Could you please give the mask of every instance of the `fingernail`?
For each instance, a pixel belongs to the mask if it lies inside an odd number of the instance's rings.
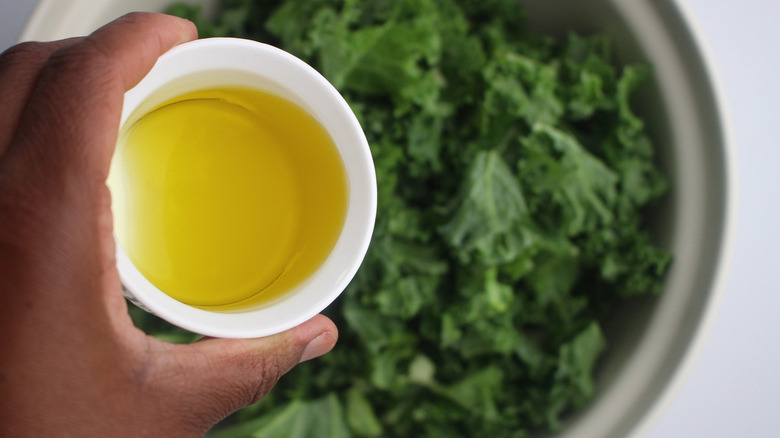
[[[194,22],[185,18],[175,17],[179,19],[182,25],[182,31],[180,37],[179,43],[189,42],[198,38],[198,31],[197,27]]]
[[[334,345],[334,341],[333,336],[327,332],[322,334],[321,334],[312,340],[304,349],[299,362],[304,362],[323,355],[331,350]]]

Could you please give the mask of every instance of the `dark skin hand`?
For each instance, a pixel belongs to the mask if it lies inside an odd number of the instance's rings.
[[[320,315],[291,330],[266,338],[243,340],[207,339],[186,346],[160,342],[137,329],[129,318],[115,264],[109,192],[105,183],[115,144],[124,93],[140,80],[161,54],[177,44],[196,38],[196,30],[189,21],[158,14],[134,13],[109,24],[87,37],[46,43],[26,43],[13,47],[0,56],[0,311],[0,437],[98,436],[105,437],[133,436],[184,437],[203,435],[211,426],[229,414],[262,398],[283,374],[299,363],[330,351],[337,340],[337,329],[329,319]]]

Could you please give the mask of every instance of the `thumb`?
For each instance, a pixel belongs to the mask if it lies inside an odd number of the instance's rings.
[[[299,363],[322,355],[330,351],[337,341],[338,331],[332,321],[323,315],[318,315],[299,326],[275,335],[254,339],[207,339],[188,345],[178,346],[164,353],[165,359],[157,363],[168,369],[158,371],[168,377],[162,385],[167,388],[168,404],[180,413],[180,419],[205,431],[226,416],[263,398],[283,375]]]

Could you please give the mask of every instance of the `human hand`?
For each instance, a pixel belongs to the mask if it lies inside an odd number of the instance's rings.
[[[336,342],[337,330],[331,321],[321,315],[287,332],[264,338],[248,340],[207,339],[188,345],[170,345],[145,335],[129,319],[116,268],[109,193],[105,183],[117,135],[124,92],[143,77],[162,53],[179,43],[196,38],[196,31],[191,22],[165,15],[138,13],[123,17],[87,37],[47,43],[25,43],[0,54],[0,315],[0,436],[199,436],[226,415],[263,397],[283,374],[300,362],[328,352]]]

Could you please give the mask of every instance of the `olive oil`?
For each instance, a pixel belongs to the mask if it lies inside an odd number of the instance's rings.
[[[306,279],[324,262],[339,236],[345,219],[348,193],[346,175],[338,150],[324,128],[299,106],[279,96],[250,88],[223,87],[200,90],[178,96],[142,114],[131,116],[120,134],[108,182],[112,193],[116,237],[131,261],[152,284],[178,301],[198,307],[232,309],[266,302],[284,294]]]

